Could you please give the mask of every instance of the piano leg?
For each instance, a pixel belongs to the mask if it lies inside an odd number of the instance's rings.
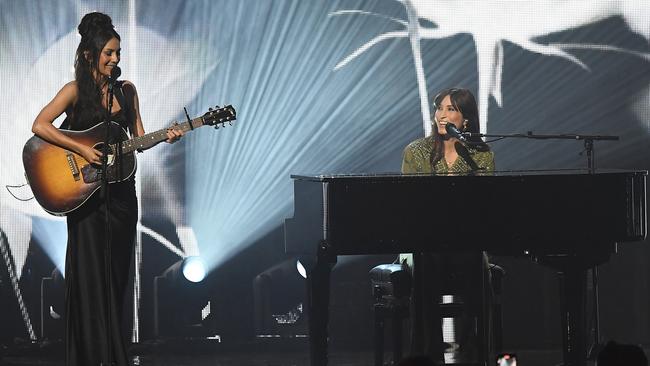
[[[587,270],[596,265],[606,262],[612,253],[616,252],[616,244],[608,243],[592,243],[571,254],[533,256],[535,261],[556,269],[559,275],[561,315],[561,323],[563,350],[563,366],[587,366],[587,339],[586,318],[587,296]]]
[[[326,366],[328,363],[328,332],[329,308],[330,277],[331,269],[336,262],[336,255],[333,256],[328,253],[326,243],[319,246],[318,257],[314,265],[306,266],[307,274],[307,303],[309,330],[310,356],[310,366]]]
[[[560,287],[562,334],[564,366],[586,366],[586,337],[586,292],[587,274],[586,269],[576,266],[577,268],[567,268],[562,272],[559,273]]]

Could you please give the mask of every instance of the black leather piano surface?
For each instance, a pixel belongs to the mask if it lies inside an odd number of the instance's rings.
[[[285,222],[286,252],[292,254],[315,255],[318,243],[325,240],[333,254],[362,254],[407,252],[411,251],[479,249],[499,253],[517,254],[525,250],[540,253],[551,253],[577,249],[588,249],[590,245],[640,240],[646,236],[646,171],[599,171],[591,174],[585,170],[555,170],[551,171],[519,171],[497,172],[491,175],[336,175],[294,176],[294,216]]]

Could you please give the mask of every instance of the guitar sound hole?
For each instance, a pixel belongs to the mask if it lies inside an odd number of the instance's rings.
[[[109,151],[108,154],[108,158],[107,165],[109,166],[113,165],[114,159],[114,151],[113,147],[109,143],[108,147]],[[104,144],[105,143],[101,142],[94,145],[93,148],[103,153],[104,149]],[[90,164],[95,168],[99,169],[101,168],[101,164]]]

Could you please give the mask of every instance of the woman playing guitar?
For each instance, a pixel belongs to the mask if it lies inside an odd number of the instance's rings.
[[[134,244],[138,208],[133,174],[127,180],[109,184],[109,211],[102,195],[94,194],[75,210],[67,214],[68,238],[65,275],[66,287],[66,365],[96,365],[113,362],[117,365],[129,365],[121,330],[123,303]],[[97,12],[84,15],[78,27],[81,39],[76,52],[75,67],[75,80],[66,84],[42,110],[33,123],[32,132],[43,140],[77,154],[90,164],[101,165],[102,153],[97,149],[65,134],[51,124],[65,111],[67,117],[61,128],[78,131],[86,130],[104,121],[107,116],[109,78],[120,61],[120,37],[113,27],[111,17]],[[115,82],[110,119],[135,136],[145,135],[139,109],[138,96],[134,85],[130,81]],[[105,224],[107,212],[109,216],[111,259],[107,269],[104,255],[106,246]],[[175,142],[184,134],[181,129],[167,129],[167,143]]]

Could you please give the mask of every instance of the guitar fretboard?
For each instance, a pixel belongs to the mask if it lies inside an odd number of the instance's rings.
[[[123,154],[132,152],[136,150],[145,150],[152,147],[161,142],[167,140],[167,133],[168,127],[163,129],[130,139],[122,142],[122,147],[121,151]],[[173,128],[187,132],[193,129],[195,129],[204,125],[202,117],[198,117],[190,121],[173,126]]]

